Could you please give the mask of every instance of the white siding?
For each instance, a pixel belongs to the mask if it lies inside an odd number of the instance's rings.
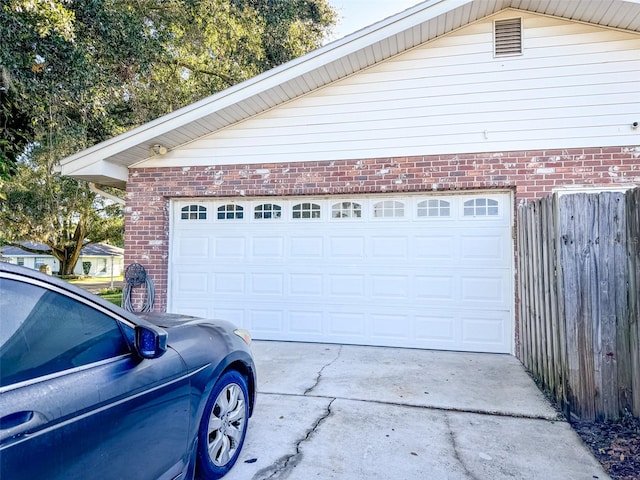
[[[384,157],[396,156],[637,144],[637,133],[630,128],[640,109],[640,36],[595,26],[511,10],[472,24],[331,85],[171,152],[161,159],[152,159],[137,166],[165,166],[243,164]],[[493,58],[493,20],[523,16],[523,56]]]

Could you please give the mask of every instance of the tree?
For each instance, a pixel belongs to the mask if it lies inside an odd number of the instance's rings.
[[[121,231],[122,213],[118,207],[105,204],[83,182],[54,176],[51,169],[59,159],[226,88],[318,47],[336,20],[336,13],[324,0],[5,0],[0,5],[0,174],[0,240],[14,244],[27,240],[43,242],[60,261],[63,275],[72,272],[84,243],[114,240],[112,233]]]
[[[264,26],[264,32],[260,39],[264,55],[263,60],[259,67],[261,71],[272,68],[289,60],[300,56],[318,47],[330,32],[337,19],[335,10],[327,3],[323,1],[299,0],[280,1],[266,0],[233,0],[233,4],[243,12],[250,10],[257,12]]]
[[[78,151],[254,76],[320,46],[338,17],[325,0],[6,0],[0,6],[0,132],[0,157],[13,162],[34,139],[57,129],[57,142],[68,142],[67,150]]]
[[[187,0],[170,2],[159,9],[157,0],[141,0],[139,4],[151,29],[150,35],[161,44],[160,52],[146,75],[135,75],[127,86],[126,107],[130,108],[135,118],[134,122],[142,123],[219,91],[304,54],[320,46],[337,20],[337,14],[326,0]]]
[[[6,199],[0,202],[0,244],[16,246],[33,253],[43,254],[43,250],[35,250],[24,246],[22,242],[27,239],[31,241],[41,243],[49,247],[44,253],[52,255],[60,261],[60,275],[72,275],[83,247],[89,244],[102,242],[118,244],[123,234],[122,206],[106,200],[90,191],[87,184],[68,177],[62,177],[51,173],[52,162],[48,162],[42,151],[33,151],[28,157],[37,161],[20,161],[14,177],[5,186]]]

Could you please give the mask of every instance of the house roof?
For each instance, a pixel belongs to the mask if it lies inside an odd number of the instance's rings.
[[[124,256],[124,249],[115,246],[104,244],[89,244],[82,249],[81,256],[92,257],[101,257]],[[37,254],[20,249],[22,248],[11,246],[0,247],[0,256],[7,257],[13,257],[18,256],[22,257],[41,256]],[[21,244],[29,248],[43,251],[42,255],[49,255],[45,252],[50,248],[42,243],[24,242]]]
[[[159,145],[171,150],[270,109],[454,30],[507,8],[579,21],[632,32],[640,32],[640,0],[428,0],[241,83],[61,160],[59,170],[63,174],[105,185],[124,188],[128,177],[128,168],[153,156],[152,146]]]

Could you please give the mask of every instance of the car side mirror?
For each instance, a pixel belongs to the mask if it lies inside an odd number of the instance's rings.
[[[165,353],[167,346],[167,333],[161,330],[154,329],[144,326],[139,325],[135,327],[135,348],[138,354],[143,358],[158,358]]]

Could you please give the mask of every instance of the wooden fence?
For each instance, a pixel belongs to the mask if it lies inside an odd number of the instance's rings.
[[[640,418],[640,334],[639,330],[640,298],[640,188],[623,193],[571,194],[554,196],[519,206],[517,216],[519,318],[520,332],[519,357],[541,386],[555,398],[567,414],[583,420],[604,420],[617,418],[626,411]]]

